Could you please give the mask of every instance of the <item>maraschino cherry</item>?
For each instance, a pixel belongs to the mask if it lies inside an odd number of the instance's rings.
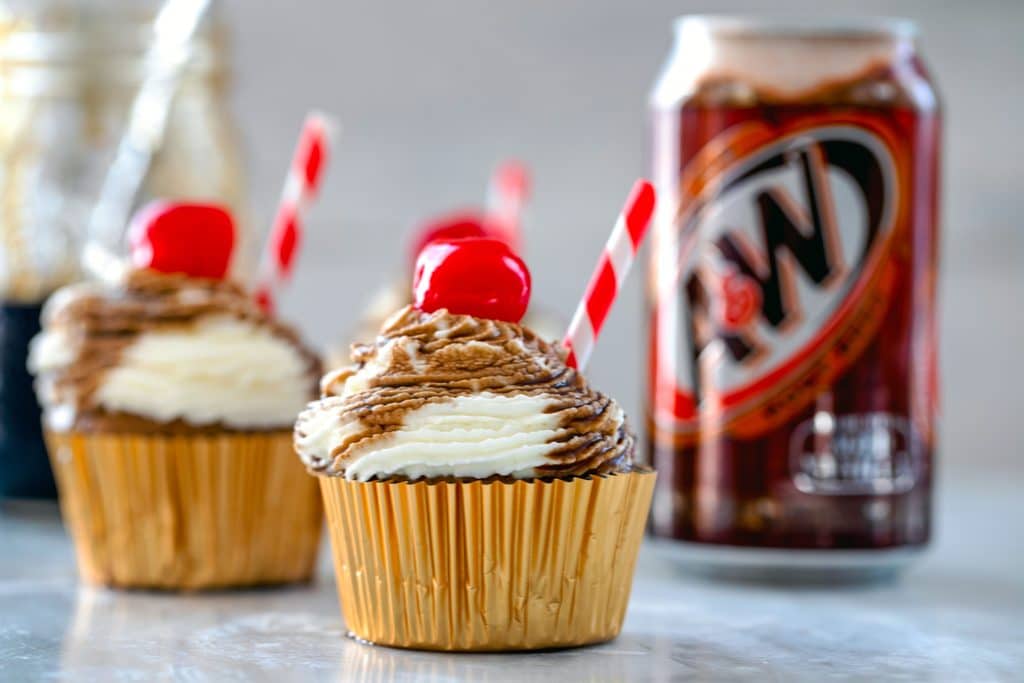
[[[468,238],[475,238],[494,237],[485,216],[478,212],[471,210],[465,210],[444,215],[429,221],[420,227],[415,234],[411,255],[413,264],[426,246],[434,242]]]
[[[526,311],[531,293],[531,276],[525,264],[502,240],[475,237],[445,241],[436,241],[425,246],[420,253],[415,266],[413,288],[414,306],[427,313],[444,308],[452,313],[519,323]]]
[[[231,213],[222,206],[206,203],[155,201],[140,210],[133,221],[129,233],[130,259],[135,267],[152,269],[164,273],[181,273],[196,278],[223,279],[228,272],[235,240],[235,226]]]

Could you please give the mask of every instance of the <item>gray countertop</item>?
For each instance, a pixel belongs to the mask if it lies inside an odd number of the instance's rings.
[[[947,473],[938,516],[939,536],[933,547],[900,581],[840,589],[761,586],[696,579],[682,572],[674,546],[650,541],[643,549],[624,632],[616,641],[597,647],[522,655],[469,655],[408,652],[362,644],[346,637],[326,559],[313,586],[286,589],[182,595],[111,591],[81,587],[76,580],[71,549],[53,505],[9,503],[0,508],[0,680],[134,681],[173,680],[503,681],[727,680],[1019,680],[1024,673],[1024,551],[1017,512],[1016,487],[1012,480],[972,479],[964,473]]]

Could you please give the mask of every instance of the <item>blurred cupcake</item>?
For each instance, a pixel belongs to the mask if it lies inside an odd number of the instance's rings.
[[[530,193],[530,179],[527,167],[516,161],[506,161],[495,168],[488,189],[488,200],[485,208],[464,208],[434,216],[419,225],[408,237],[408,260],[405,265],[405,272],[378,290],[365,307],[352,336],[356,340],[371,339],[395,310],[412,302],[411,293],[412,270],[420,253],[428,244],[467,238],[486,238],[501,240],[516,254],[523,254],[522,214]],[[542,307],[531,306],[524,315],[524,323],[545,339],[555,339],[564,326],[556,315]],[[330,350],[325,361],[329,368],[343,367],[349,363],[349,346],[347,342]]]
[[[501,240],[467,239],[429,245],[421,254],[416,271],[415,305],[402,308],[385,323],[373,344],[353,347],[352,366],[328,373],[321,382],[322,396],[301,414],[295,428],[296,451],[320,483],[325,502],[341,605],[348,628],[358,637],[381,645],[438,650],[525,650],[589,644],[613,639],[621,630],[654,482],[654,473],[634,465],[634,439],[616,402],[593,389],[566,361],[566,352],[519,325],[529,299],[529,272]]]
[[[44,428],[60,494],[63,516],[75,543],[80,572],[87,582],[125,587],[195,589],[302,581],[312,576],[323,515],[316,488],[293,459],[289,424],[314,393],[320,364],[293,329],[267,316],[242,287],[223,279],[230,262],[234,232],[230,215],[215,206],[161,205],[147,213],[132,233],[135,266],[106,282],[82,283],[58,291],[44,310],[43,331],[33,342],[30,359],[44,413]]]

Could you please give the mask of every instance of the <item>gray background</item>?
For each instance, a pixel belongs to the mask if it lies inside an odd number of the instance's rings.
[[[527,217],[527,252],[535,280],[535,298],[567,317],[577,300],[631,180],[648,172],[646,94],[669,47],[671,18],[686,11],[762,11],[769,3],[618,2],[596,0],[493,2],[446,0],[427,2],[305,0],[298,2],[225,1],[224,10],[233,30],[237,82],[235,107],[248,143],[254,215],[269,223],[299,123],[308,107],[328,109],[344,121],[343,137],[320,202],[312,213],[298,276],[283,302],[286,315],[300,322],[321,348],[344,338],[368,297],[404,262],[407,231],[431,213],[482,201],[487,175],[496,162],[511,155],[529,162],[535,174],[535,195]],[[1017,353],[1024,335],[1021,219],[1024,209],[1020,180],[1024,102],[1024,2],[819,2],[787,0],[769,5],[791,15],[827,11],[842,15],[904,15],[920,23],[923,50],[944,97],[947,112],[941,296],[944,391],[943,453],[950,472],[986,474],[994,467],[1020,476],[1019,387],[1024,384]],[[623,299],[613,312],[592,362],[592,380],[620,399],[641,425],[644,326],[641,310],[641,272],[635,271]]]

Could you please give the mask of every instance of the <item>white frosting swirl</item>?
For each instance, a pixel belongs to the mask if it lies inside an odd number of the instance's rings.
[[[242,287],[230,281],[201,279],[146,270],[131,270],[114,282],[90,282],[64,288],[50,298],[43,313],[43,330],[32,343],[28,367],[36,376],[37,392],[50,428],[113,431],[187,431],[198,428],[285,429],[314,393],[320,363],[292,328],[268,316]]]
[[[361,481],[398,476],[414,479],[427,477],[485,478],[494,475],[524,478],[536,476],[536,468],[548,463],[548,455],[560,446],[555,440],[565,431],[559,428],[560,414],[547,411],[553,402],[544,396],[502,395],[484,392],[427,404],[406,414],[401,428],[378,440],[350,450],[344,477]],[[354,423],[342,424],[332,410],[310,412],[302,422],[302,436],[296,439],[297,451],[307,466],[314,466],[317,455],[334,452],[360,427]]]
[[[93,400],[107,411],[130,413],[164,423],[179,419],[198,426],[218,423],[235,428],[283,427],[291,423],[310,398],[309,363],[296,346],[264,326],[228,317],[209,316],[186,328],[142,332],[120,354],[117,365],[105,371],[93,394]],[[65,369],[77,361],[64,329],[59,328],[41,333],[32,343],[29,360],[30,370],[40,376]],[[38,382],[40,398],[47,405],[50,428],[67,430],[75,418],[74,404],[59,405],[59,397],[45,381]]]

